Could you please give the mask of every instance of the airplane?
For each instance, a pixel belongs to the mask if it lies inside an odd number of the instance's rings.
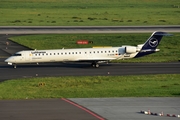
[[[160,42],[163,36],[171,35],[169,33],[156,31],[152,33],[152,34],[147,40],[144,44],[140,44],[136,46],[124,45],[120,47],[115,47],[87,48],[63,49],[45,50],[26,50],[20,51],[11,56],[4,61],[10,65],[14,65],[14,68],[16,68],[16,64],[29,63],[35,63],[40,64],[38,63],[53,62],[90,62],[92,67],[97,68],[99,67],[99,63],[106,62],[108,62],[112,60],[127,59],[140,57],[157,52],[160,49],[156,49]]]

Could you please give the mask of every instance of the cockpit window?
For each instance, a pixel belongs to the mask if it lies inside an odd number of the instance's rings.
[[[12,56],[21,56],[21,54],[15,54]]]

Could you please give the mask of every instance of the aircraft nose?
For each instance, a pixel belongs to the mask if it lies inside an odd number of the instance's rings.
[[[9,62],[9,58],[8,58],[4,60],[6,61],[4,62]]]
[[[12,58],[10,57],[6,59],[5,58],[5,62],[9,63],[7,64],[12,64]]]

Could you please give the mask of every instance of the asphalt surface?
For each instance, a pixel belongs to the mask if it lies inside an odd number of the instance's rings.
[[[34,100],[0,100],[0,119],[3,120],[98,120],[98,118],[97,117],[102,118],[102,117],[96,114],[96,117],[84,110],[69,103],[62,99],[38,99]]]
[[[180,118],[171,117],[167,117],[167,114],[176,115],[180,115],[180,98],[169,97],[159,98],[161,97],[157,97],[133,98],[135,97],[129,98],[125,98],[121,97],[123,98],[87,98],[73,99],[69,99],[71,100],[86,107],[87,108],[97,113],[105,118],[109,120],[176,120]],[[164,115],[163,116],[151,115],[146,115],[141,113],[141,111],[148,111],[149,109],[151,113],[155,113],[159,114],[159,113],[163,112]]]
[[[162,98],[158,97],[136,98],[121,98],[81,98],[77,99],[73,98],[69,99],[52,99],[20,100],[0,100],[0,119],[3,120],[106,120],[104,119],[111,120],[172,120],[176,120],[180,118],[175,117],[168,117],[167,114],[171,115],[180,115],[180,98],[176,97],[166,97]],[[158,113],[157,114],[163,112],[164,116],[150,115],[146,115],[139,112],[144,111],[148,111],[149,109],[152,114]],[[68,101],[73,103],[66,102]]]
[[[33,120],[31,119],[38,120],[89,120],[106,119],[110,120],[129,119],[146,119],[150,120],[159,119],[176,119],[178,118],[167,117],[166,114],[180,114],[180,98],[103,98],[81,99],[62,99],[55,99],[25,100],[0,100],[0,119],[5,120]],[[40,77],[47,76],[61,76],[70,75],[74,76],[91,75],[111,75],[150,74],[173,73],[180,73],[180,63],[136,63],[108,64],[103,64],[97,69],[90,67],[90,64],[84,63],[79,63],[75,64],[69,63],[52,63],[36,65],[30,64],[18,65],[16,70],[11,66],[9,66],[3,62],[5,58],[18,51],[21,49],[29,49],[8,40],[9,35],[0,35],[0,44],[1,48],[0,52],[2,57],[4,58],[0,58],[0,81],[9,80],[15,78]],[[145,115],[140,113],[141,110],[150,110],[153,112],[161,112],[163,111],[165,115],[162,117],[151,115]]]
[[[178,62],[176,63],[130,63],[110,64],[101,64],[100,68],[92,68],[89,63],[85,64],[86,63],[79,64],[81,63],[73,63],[75,64],[69,63],[64,64],[60,63],[52,63],[36,65],[34,64],[19,65],[15,70],[13,66],[5,65],[0,65],[0,81],[2,81],[15,78],[24,78],[33,77],[62,76],[94,76],[101,75],[105,76],[116,75],[135,75],[140,74],[138,75],[149,74],[172,74],[176,73],[179,74],[180,72],[180,63]]]
[[[0,26],[0,34],[56,34],[75,33],[151,33],[155,31],[172,32],[180,32],[180,25],[159,25],[155,26]]]

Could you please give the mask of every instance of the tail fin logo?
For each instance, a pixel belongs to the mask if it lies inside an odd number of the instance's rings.
[[[155,38],[151,38],[149,41],[149,45],[152,47],[157,47],[158,43],[158,40]]]

